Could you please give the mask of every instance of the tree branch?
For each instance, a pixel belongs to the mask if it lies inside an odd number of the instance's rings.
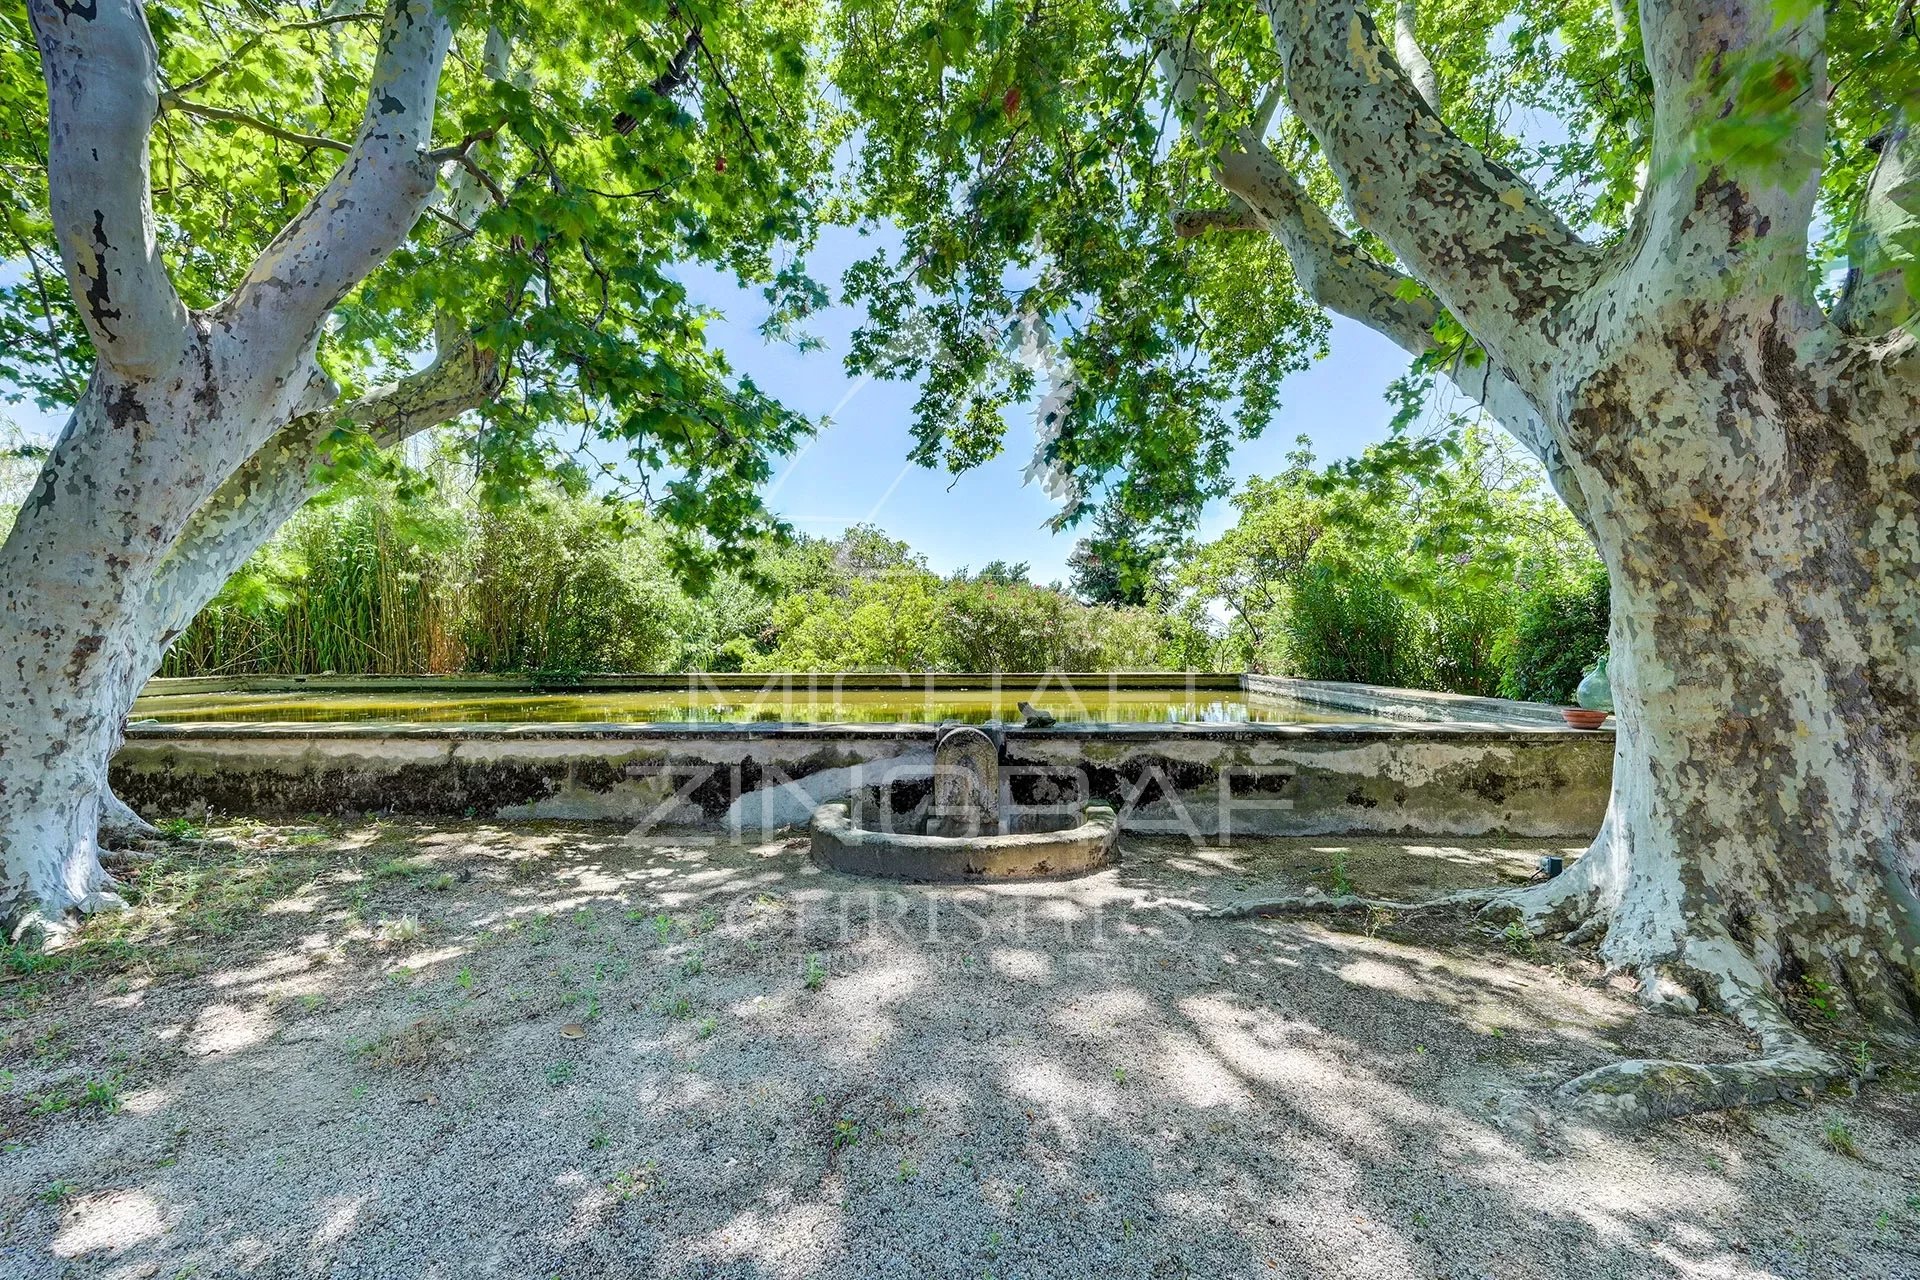
[[[1849,257],[1851,263],[1841,298],[1832,317],[1841,329],[1860,336],[1875,336],[1890,330],[1913,325],[1920,319],[1920,131],[1906,112],[1901,114],[1882,140],[1879,159],[1868,182],[1850,232]]]
[[[1255,212],[1244,204],[1237,201],[1232,205],[1222,209],[1181,209],[1174,212],[1172,219],[1176,235],[1183,239],[1195,238],[1211,231],[1226,232],[1266,231],[1266,226]]]
[[[1730,282],[1763,281],[1761,293],[1799,295],[1811,309],[1811,286],[1805,265],[1810,225],[1819,190],[1826,90],[1823,6],[1805,5],[1790,23],[1771,0],[1641,0],[1640,21],[1653,92],[1654,116],[1648,184],[1642,200],[1648,228],[1638,255],[1669,289],[1709,283],[1724,296]]]
[[[270,30],[255,31],[229,53],[196,76],[172,88],[166,96],[186,95],[226,73],[267,38],[291,32],[313,30],[355,22],[377,20],[382,16],[376,11],[351,11],[286,22]]]
[[[437,171],[429,156],[436,92],[452,33],[450,21],[434,0],[388,0],[358,140],[329,181],[261,254],[226,308],[257,333],[310,343],[330,309],[404,241],[433,192]]]
[[[1394,44],[1395,56],[1421,98],[1436,115],[1441,110],[1437,73],[1417,41],[1417,16],[1415,0],[1398,0],[1395,17]]]
[[[320,487],[314,475],[325,439],[343,423],[368,433],[380,447],[393,447],[414,435],[491,402],[504,382],[504,362],[496,353],[478,348],[467,333],[443,333],[435,360],[423,368],[345,403],[295,418],[243,463],[196,513],[154,576],[149,598],[161,623],[162,649],[180,632],[266,539],[290,519]]]
[[[1447,128],[1420,97],[1382,42],[1365,5],[1356,0],[1264,0],[1285,72],[1290,104],[1318,140],[1352,210],[1498,360],[1530,386],[1541,384],[1554,365],[1553,322],[1593,279],[1600,254],[1577,238],[1520,178],[1486,157]]]
[[[1317,304],[1379,332],[1414,357],[1427,356],[1439,349],[1433,331],[1440,312],[1411,278],[1377,261],[1338,227],[1263,145],[1244,151],[1229,151],[1220,158],[1219,180],[1285,248],[1296,280]],[[1543,464],[1553,486],[1584,526],[1588,521],[1586,502],[1547,424],[1523,388],[1491,360],[1475,367],[1455,359],[1446,375]]]
[[[84,7],[55,0],[30,0],[30,18],[40,51],[48,98],[48,175],[51,211],[69,284],[102,363],[126,377],[148,375],[179,359],[188,341],[188,317],[160,255],[151,206],[149,135],[158,99],[156,53],[138,0],[98,0]]]
[[[352,149],[349,145],[329,137],[305,134],[282,127],[262,118],[240,110],[190,101],[173,92],[160,95],[159,103],[161,110],[174,110],[197,118],[238,124],[291,144],[314,150],[330,150],[350,154]]]

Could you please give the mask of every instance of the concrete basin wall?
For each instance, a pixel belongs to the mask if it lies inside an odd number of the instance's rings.
[[[753,833],[803,825],[817,804],[846,800],[860,822],[908,820],[931,791],[932,725],[561,725],[151,724],[133,726],[111,772],[116,791],[139,811],[155,817],[204,811],[265,816],[356,813],[617,820],[641,827],[695,826]],[[1399,721],[1360,725],[1072,725],[1006,732],[1003,774],[1011,803],[1047,809],[1092,800],[1115,808],[1123,831],[1217,837],[1245,834],[1515,835],[1583,839],[1596,830],[1606,807],[1612,766],[1612,732],[1572,730],[1538,721],[1516,723]]]

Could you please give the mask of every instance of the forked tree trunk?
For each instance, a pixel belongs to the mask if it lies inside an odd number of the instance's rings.
[[[353,420],[388,442],[484,401],[493,359],[445,360],[346,406],[316,363],[316,343],[334,306],[404,240],[436,188],[436,163],[429,151],[436,92],[452,33],[450,14],[433,0],[387,0],[359,133],[339,169],[259,258],[234,293],[211,310],[190,315],[173,287],[160,254],[148,180],[150,132],[159,101],[156,50],[139,0],[101,0],[84,6],[32,0],[29,10],[48,90],[48,185],[66,273],[99,363],[0,552],[0,919],[64,929],[71,914],[117,903],[99,861],[99,829],[133,817],[111,797],[105,774],[132,700],[176,631],[305,495],[322,417]]]

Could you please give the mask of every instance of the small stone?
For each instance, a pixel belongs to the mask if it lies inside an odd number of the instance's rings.
[[[585,1037],[586,1029],[583,1024],[575,1022],[564,1025],[560,1030],[561,1037],[570,1039],[580,1039]]]

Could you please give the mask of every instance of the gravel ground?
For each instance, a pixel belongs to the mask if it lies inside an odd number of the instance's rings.
[[[1190,909],[1306,883],[1404,896],[1525,875],[1545,846],[1518,842],[1246,841],[1222,849],[1128,841],[1121,867],[1073,882],[988,889],[895,888],[816,871],[798,840],[744,847],[626,836],[602,825],[377,824],[222,828],[212,843],[165,848],[138,869],[136,909],[90,928],[80,948],[38,965],[16,956],[0,991],[0,1276],[709,1277],[1848,1277],[1920,1277],[1920,1107],[1904,1073],[1860,1096],[1613,1134],[1548,1122],[1538,1103],[1554,1082],[1623,1055],[1738,1056],[1743,1037],[1719,1020],[1647,1014],[1578,953],[1508,942],[1467,917],[1193,922]]]

